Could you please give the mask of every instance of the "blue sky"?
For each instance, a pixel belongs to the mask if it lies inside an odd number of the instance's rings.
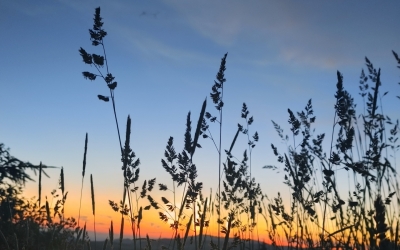
[[[92,26],[94,9],[100,5],[105,29],[108,33],[105,43],[110,71],[116,78],[118,86],[115,92],[118,117],[123,139],[127,114],[132,118],[131,146],[141,160],[141,180],[157,177],[158,182],[169,181],[160,164],[169,135],[174,137],[177,151],[182,151],[187,111],[191,111],[194,127],[204,98],[208,97],[208,111],[216,115],[209,96],[222,57],[228,51],[226,71],[223,148],[228,148],[236,130],[238,122],[243,123],[240,114],[242,103],[246,103],[255,120],[251,132],[259,131],[260,140],[253,152],[252,171],[268,195],[274,196],[283,185],[283,169],[278,173],[261,169],[265,165],[277,165],[270,147],[271,142],[284,150],[270,120],[277,121],[287,132],[287,108],[300,112],[312,97],[316,119],[316,133],[330,133],[334,113],[333,108],[337,69],[343,73],[345,86],[357,101],[359,76],[362,68],[366,69],[364,57],[368,57],[376,67],[382,67],[382,89],[390,92],[385,98],[384,112],[397,119],[399,73],[391,49],[400,53],[400,35],[398,31],[400,2],[394,1],[381,2],[335,1],[90,1],[58,0],[54,1],[1,1],[0,6],[0,87],[0,142],[11,148],[12,155],[35,164],[43,163],[65,168],[67,188],[74,203],[79,194],[85,132],[89,134],[86,187],[89,187],[88,176],[93,173],[99,206],[107,206],[108,199],[119,200],[122,192],[122,177],[119,148],[111,103],[100,102],[96,95],[109,93],[105,83],[99,80],[93,82],[83,79],[81,72],[93,70],[83,63],[78,51],[80,46],[92,53],[100,53],[99,47],[91,47],[88,31]],[[218,177],[217,152],[210,140],[200,140],[203,149],[197,151],[194,159],[205,190],[216,190]],[[51,179],[44,180],[48,191],[57,187],[59,170],[50,170]],[[240,158],[246,146],[246,138],[242,136],[234,153]],[[36,183],[31,183],[26,186],[28,195],[36,195]],[[215,124],[211,124],[215,137],[217,132]]]

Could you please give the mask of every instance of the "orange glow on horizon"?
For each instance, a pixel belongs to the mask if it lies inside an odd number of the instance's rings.
[[[161,238],[165,238],[169,239],[173,238],[174,232],[170,226],[172,222],[171,217],[166,223],[160,219],[159,212],[166,213],[164,205],[160,202],[163,195],[172,201],[171,194],[154,190],[151,195],[154,199],[164,209],[157,210],[152,208],[148,211],[143,209],[143,217],[140,226],[140,237],[143,238],[148,234],[150,238],[156,239]],[[121,214],[112,210],[108,203],[109,197],[105,194],[97,194],[95,189],[96,211],[96,233],[104,238],[108,236],[111,220],[113,222],[114,239],[119,239],[121,218]],[[86,230],[89,232],[91,240],[93,240],[94,223],[94,218],[92,214],[92,208],[90,192],[87,187],[88,182],[85,182],[82,197],[79,226],[82,227],[86,222]],[[249,238],[270,244],[272,243],[269,237],[270,225],[266,225],[264,220],[260,216],[258,225],[254,230],[253,234],[239,232],[238,228],[231,229],[230,238],[233,238],[237,233],[243,238]],[[65,207],[65,218],[72,217],[78,220],[80,199],[79,191],[76,192],[80,187],[74,189],[68,195]],[[204,228],[203,235],[218,236],[217,214],[213,214],[207,213],[206,220],[209,220],[209,227]],[[284,246],[288,243],[282,226],[277,227],[275,236],[276,244]],[[46,195],[51,209],[59,198],[51,198],[49,186],[44,186],[42,190],[42,205],[44,204]],[[124,239],[133,239],[131,225],[129,219],[125,217],[124,222]],[[178,230],[181,237],[185,234],[187,221],[192,211],[185,209],[186,214]],[[29,197],[37,196],[37,183],[31,184],[32,188],[25,189],[23,195]],[[194,235],[193,223],[189,231],[189,236]],[[148,201],[144,200],[139,202],[143,206],[148,205]],[[311,236],[318,242],[318,233],[315,233]],[[314,232],[320,232],[315,226],[310,224],[314,230],[310,230]],[[242,222],[247,221],[247,217],[239,218]],[[219,236],[224,238],[225,234],[221,232]],[[176,200],[180,201],[181,197],[177,195]],[[199,233],[199,227],[197,227],[197,236]],[[174,216],[173,211],[169,216]],[[57,194],[60,194],[60,190],[57,190]],[[119,202],[118,198],[113,201]],[[118,197],[119,193],[113,196]],[[332,232],[336,230],[327,230]],[[292,236],[294,235],[292,230]]]
[[[96,233],[108,236],[111,220],[113,223],[114,239],[119,238],[121,221],[121,214],[112,210],[108,203],[106,197],[96,195],[96,224]],[[171,220],[167,222],[162,221],[159,217],[159,211],[152,208],[149,211],[143,210],[143,218],[140,225],[140,237],[143,238],[148,234],[150,238],[156,239],[161,238],[173,238],[174,232],[170,226]],[[79,225],[81,228],[86,222],[86,230],[93,234],[94,229],[91,199],[82,197]],[[65,218],[74,217],[78,222],[79,214],[79,197],[68,195],[65,207]],[[263,242],[270,243],[266,227],[264,222],[260,220],[260,226],[255,229],[251,238],[248,233],[242,233],[241,236],[245,238],[259,239]],[[211,215],[207,214],[206,220],[209,220],[209,227],[203,228],[203,235],[218,237],[218,227],[216,215]],[[133,238],[131,224],[129,219],[125,216],[124,221],[124,239]],[[185,233],[188,215],[181,222],[178,232],[182,238]],[[237,228],[233,228],[230,233],[230,238],[233,238],[235,234],[241,234]],[[189,236],[194,235],[193,222],[189,231]],[[55,200],[48,199],[51,208],[55,205]],[[198,225],[196,228],[196,234],[199,235],[200,231]],[[24,192],[24,196],[29,196],[30,192]],[[225,234],[221,232],[219,236],[223,238]],[[34,195],[37,190],[31,190]],[[160,200],[155,194],[154,198]],[[44,198],[42,198],[42,205],[44,202]],[[84,197],[87,197],[88,195],[83,194]]]

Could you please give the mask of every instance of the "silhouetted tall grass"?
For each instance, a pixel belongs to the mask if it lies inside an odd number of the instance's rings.
[[[380,69],[375,69],[370,61],[366,57],[366,63],[369,75],[365,76],[362,70],[360,85],[361,96],[366,97],[365,112],[357,117],[356,112],[356,106],[352,97],[343,87],[343,76],[337,71],[337,90],[335,95],[336,101],[329,153],[324,151],[322,145],[325,134],[313,135],[311,126],[315,121],[311,100],[307,104],[304,110],[296,113],[288,109],[293,145],[289,145],[289,136],[285,136],[282,129],[277,123],[273,122],[274,126],[282,140],[288,144],[288,153],[280,154],[276,146],[272,145],[272,149],[278,158],[278,162],[284,164],[286,173],[285,182],[292,191],[292,204],[291,215],[286,212],[280,201],[269,205],[275,213],[275,218],[281,219],[280,227],[284,229],[286,240],[289,247],[318,246],[325,248],[340,248],[347,249],[354,248],[387,249],[394,248],[398,242],[398,232],[393,232],[393,225],[397,225],[399,218],[399,202],[395,203],[391,202],[393,196],[399,192],[396,170],[392,165],[386,150],[388,147],[397,148],[395,136],[398,130],[398,121],[393,125],[391,119],[383,113],[382,102],[378,103],[387,93],[381,94]],[[338,183],[338,174],[344,171],[352,181],[348,188],[349,196],[345,198]],[[319,181],[315,167],[321,168],[322,188],[314,184]],[[309,228],[321,231],[317,234],[310,235]],[[387,126],[391,127],[389,139],[386,135]],[[373,87],[369,88],[367,81],[371,81]],[[315,243],[316,236],[320,237],[319,242]],[[390,234],[390,241],[387,237],[387,230]],[[276,225],[272,229],[275,233]]]
[[[83,48],[79,50],[84,62],[95,67],[98,73],[83,72],[84,77],[92,81],[101,76],[110,90],[121,152],[123,195],[119,202],[108,200],[112,210],[121,214],[119,237],[119,249],[123,249],[123,239],[129,236],[133,249],[155,249],[147,232],[142,232],[140,224],[146,219],[146,210],[157,210],[160,221],[169,225],[171,229],[171,239],[160,248],[165,249],[331,249],[399,249],[399,222],[400,210],[399,181],[397,175],[396,154],[400,146],[398,142],[399,120],[394,121],[384,113],[383,101],[388,92],[382,94],[381,70],[375,68],[369,59],[365,58],[367,71],[361,70],[359,86],[363,109],[358,115],[356,105],[350,93],[345,90],[342,73],[336,72],[337,78],[332,128],[325,143],[325,133],[316,133],[313,127],[316,119],[311,98],[301,111],[288,110],[289,129],[288,133],[273,119],[272,124],[286,148],[282,150],[271,143],[272,151],[277,158],[278,166],[266,165],[269,171],[282,167],[285,172],[284,182],[290,190],[289,202],[285,202],[281,191],[270,199],[252,174],[252,151],[259,140],[258,132],[250,133],[254,119],[244,102],[240,114],[245,124],[239,124],[231,143],[224,151],[226,158],[222,163],[223,94],[227,54],[223,57],[210,95],[219,115],[214,116],[207,112],[207,99],[203,102],[193,132],[192,127],[191,111],[186,115],[186,128],[183,134],[184,147],[179,153],[175,150],[173,137],[168,138],[161,166],[172,178],[157,184],[162,194],[160,202],[149,195],[156,184],[156,179],[145,180],[139,184],[140,162],[131,147],[131,118],[127,117],[125,143],[122,147],[116,114],[114,92],[117,84],[108,69],[104,40],[106,34],[100,14],[100,8],[96,8],[93,29],[89,30],[93,46],[101,45],[103,55],[89,54]],[[51,193],[54,204],[46,198],[45,205],[41,205],[42,164],[39,168],[38,199],[33,202],[18,200],[19,193],[13,189],[0,189],[0,208],[7,213],[7,222],[0,223],[0,247],[6,249],[91,249],[86,224],[79,228],[80,212],[77,223],[74,218],[66,218],[64,208],[68,192],[65,191],[64,169],[61,168],[59,186],[61,197],[56,189]],[[207,197],[203,193],[203,186],[193,157],[197,148],[201,148],[200,139],[211,139],[218,153],[218,187],[214,199],[212,192]],[[241,156],[234,155],[232,150],[241,134],[245,136],[247,141]],[[114,224],[111,220],[108,236],[103,245],[103,249],[114,248]],[[93,227],[96,242],[95,200],[93,178],[90,174]],[[209,225],[218,225],[217,244],[208,233]],[[218,140],[214,139],[207,122],[218,123]],[[86,133],[82,177],[82,190],[86,167],[87,137]],[[124,225],[127,220],[131,228],[131,233],[124,232]],[[260,241],[260,234],[269,239],[268,245]],[[262,223],[267,226],[267,233],[258,230]],[[339,181],[347,175],[347,188]],[[11,209],[10,200],[21,202]],[[110,97],[99,95],[99,99],[108,102]],[[400,67],[400,58],[393,52],[395,58]],[[0,157],[2,166],[8,164]],[[100,71],[105,65],[106,73]],[[218,218],[213,217],[215,210]]]

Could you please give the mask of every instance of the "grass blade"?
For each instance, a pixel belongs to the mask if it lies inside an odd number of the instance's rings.
[[[41,187],[42,171],[42,162],[40,162],[39,169],[39,177],[38,192],[39,193],[38,195],[39,197],[38,196],[39,208],[41,205],[41,193],[42,185]]]
[[[83,231],[83,229],[78,227],[77,230],[78,228],[77,236],[75,244],[75,248],[77,248],[77,246]]]
[[[95,217],[95,200],[94,191],[93,178],[91,173],[90,177],[91,189],[91,194],[92,208],[92,212],[94,219],[93,225],[94,227],[95,246],[95,250],[96,248],[97,241],[96,234],[96,229],[95,224],[96,226]]]
[[[191,152],[191,157],[193,157],[195,150],[198,144],[198,140],[200,135],[202,122],[204,117],[205,112],[207,104],[207,99],[205,99],[203,103],[199,118],[196,129],[193,141],[192,148],[190,154]]]
[[[119,249],[121,250],[122,248],[122,243],[124,231],[124,219],[122,216],[121,221],[120,235],[119,240]]]
[[[109,236],[111,248],[113,249],[113,240],[114,236],[113,227],[113,221],[111,221],[111,225],[109,231]]]
[[[95,202],[94,193],[93,178],[91,173],[90,177],[91,187],[91,193],[92,209],[92,214],[95,215]]]
[[[232,150],[237,139],[239,132],[240,132],[240,128],[238,128],[238,129],[231,144],[230,148],[228,152],[231,153]]]
[[[399,231],[399,221],[397,221],[396,225],[395,234],[395,238],[394,242],[395,246],[395,249],[398,249]]]
[[[87,146],[88,142],[88,133],[86,133],[85,139],[84,156],[83,161],[82,178],[81,188],[80,201],[79,207],[78,220],[78,225],[79,227],[80,219],[81,204],[82,198],[82,194],[84,178],[85,174],[86,164]]]
[[[106,238],[103,245],[103,250],[107,250],[106,249],[108,242],[108,238]]]
[[[204,227],[205,217],[207,209],[208,198],[206,198],[203,209],[203,212],[201,216],[200,223],[199,241],[199,247],[201,250],[202,246],[203,229]]]
[[[147,244],[147,250],[151,250],[152,249],[150,241],[148,234],[146,234]]]
[[[0,233],[1,237],[6,245],[8,250],[10,250],[10,246],[9,246],[6,238],[1,230],[0,229]]]
[[[60,177],[60,181],[59,185],[60,183],[60,187],[62,194],[63,198],[64,196],[65,189],[64,180],[64,174],[63,167],[61,167]]]
[[[87,147],[88,141],[88,133],[86,133],[85,142],[84,152],[83,167],[82,173],[82,177],[83,179],[85,175],[86,163]]]
[[[187,224],[187,225],[184,238],[182,246],[183,250],[188,236],[188,235],[191,225],[193,217],[193,214],[192,214]]]
[[[64,220],[64,214],[65,210],[64,212],[65,207],[66,195],[64,194],[65,190],[64,179],[64,174],[63,167],[61,167],[60,176],[60,183],[59,183],[62,194],[62,206],[63,204],[62,213],[62,219],[60,220]]]
[[[6,239],[4,235],[0,229],[0,234],[2,239],[3,239],[4,242],[7,247],[8,250],[10,250],[10,248]]]
[[[47,219],[49,223],[53,223],[52,222],[50,211],[49,204],[46,198],[46,207]]]
[[[184,139],[185,147],[184,145],[185,150],[191,154],[192,150],[192,146],[191,129],[191,122],[190,115],[191,117],[191,112],[189,111],[187,116],[186,123],[186,129],[184,137]]]
[[[16,244],[16,249],[19,249],[19,245],[17,236],[14,232],[14,235],[13,233]]]
[[[85,239],[86,231],[86,221],[83,229],[82,238],[82,243],[84,243]]]
[[[183,210],[185,206],[186,201],[188,193],[189,192],[186,192],[184,197],[182,201],[182,202],[178,215],[178,219],[180,218],[183,212]]]

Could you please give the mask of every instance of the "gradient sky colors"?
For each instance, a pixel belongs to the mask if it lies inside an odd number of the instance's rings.
[[[67,214],[77,217],[79,200],[85,132],[89,133],[89,139],[82,215],[91,223],[89,174],[94,174],[98,226],[106,231],[113,213],[108,205],[108,199],[118,201],[122,195],[122,177],[119,147],[111,103],[104,103],[97,99],[97,94],[108,95],[108,90],[104,82],[84,80],[80,72],[92,70],[83,63],[78,51],[82,47],[92,53],[100,53],[99,48],[91,46],[88,31],[92,26],[94,9],[100,5],[105,29],[108,33],[105,42],[110,70],[116,78],[118,86],[115,92],[118,117],[123,139],[127,115],[132,117],[131,146],[141,160],[141,180],[157,177],[157,183],[170,181],[160,162],[169,136],[173,136],[176,150],[182,151],[187,111],[191,111],[194,125],[204,99],[208,98],[208,112],[216,114],[209,96],[222,57],[228,51],[226,71],[223,147],[228,148],[237,128],[237,123],[244,123],[240,117],[242,102],[246,103],[255,120],[251,132],[259,131],[260,140],[253,152],[252,171],[268,195],[274,196],[279,189],[283,193],[289,190],[283,184],[283,171],[272,154],[270,144],[274,142],[283,152],[285,148],[272,126],[271,119],[287,130],[287,108],[300,112],[311,97],[317,118],[316,133],[330,132],[333,116],[333,108],[337,69],[344,75],[344,87],[359,101],[358,82],[366,55],[377,68],[382,68],[382,90],[390,92],[385,98],[385,114],[398,118],[399,72],[391,50],[400,52],[399,14],[400,2],[314,1],[121,1],[78,1],[74,0],[18,1],[2,0],[0,4],[0,118],[0,142],[11,148],[11,155],[38,165],[41,160],[45,164],[64,168],[66,188],[69,192]],[[198,168],[199,180],[204,181],[204,192],[216,191],[218,180],[218,155],[211,141],[202,139],[200,143],[203,148],[196,151],[194,160]],[[51,179],[44,179],[44,194],[49,196],[52,189],[57,188],[59,170],[48,170]],[[158,219],[150,219],[143,223],[158,237],[164,226]],[[239,140],[234,154],[240,159],[246,147],[246,139],[243,135]],[[36,183],[27,183],[26,197],[37,195]],[[275,172],[262,169],[266,165],[277,165],[280,169]],[[218,127],[210,125],[216,135]],[[160,197],[160,192],[156,191],[153,197]]]

